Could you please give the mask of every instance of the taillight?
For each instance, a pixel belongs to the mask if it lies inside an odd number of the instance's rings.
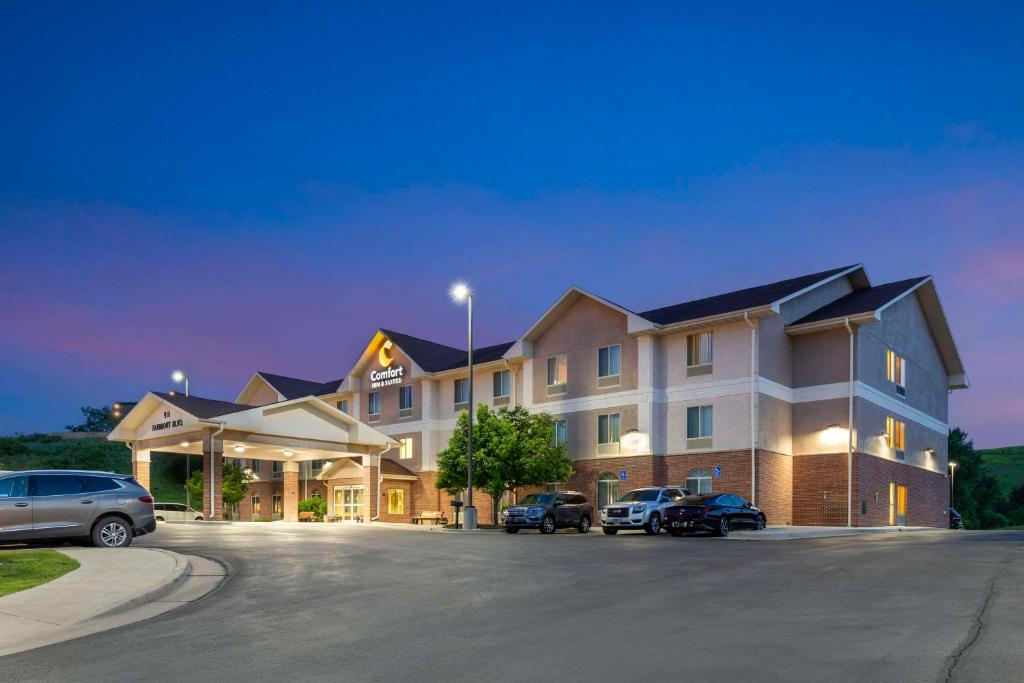
[[[709,512],[710,512],[710,508],[706,507],[702,507],[701,510],[702,514],[706,514],[705,515]]]
[[[139,496],[138,499],[140,502],[147,503],[154,503],[154,499],[152,496],[146,495],[144,496]]]

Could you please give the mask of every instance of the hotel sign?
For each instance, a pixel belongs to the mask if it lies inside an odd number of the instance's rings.
[[[166,421],[152,424],[150,429],[153,431],[158,431],[183,426],[183,419],[168,419],[171,415],[171,411],[166,411],[162,414]]]
[[[391,340],[386,340],[382,346],[378,353],[378,361],[383,369],[379,370],[374,370],[370,372],[371,389],[375,389],[383,387],[401,384],[404,380],[404,374],[405,368],[401,365],[391,366],[394,360],[391,350],[393,343]]]

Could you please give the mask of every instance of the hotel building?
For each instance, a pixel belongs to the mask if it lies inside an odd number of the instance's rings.
[[[769,524],[879,526],[884,525],[947,526],[949,495],[947,455],[948,393],[969,384],[931,276],[873,285],[859,264],[636,313],[579,287],[570,288],[518,339],[474,350],[474,401],[495,407],[520,406],[552,414],[575,471],[569,480],[548,486],[582,491],[599,507],[631,487],[680,483],[695,492],[728,491],[743,496],[765,511]],[[450,495],[436,489],[436,454],[446,446],[460,411],[468,409],[467,351],[391,330],[378,329],[344,378],[320,383],[257,371],[232,402],[152,392],[135,405],[109,437],[131,444],[136,477],[147,486],[151,453],[202,455],[207,486],[203,510],[215,519],[222,516],[218,485],[223,459],[236,457],[255,477],[236,513],[242,518],[296,519],[298,499],[316,495],[327,498],[329,516],[348,521],[406,521],[426,511],[441,511],[451,518]],[[481,522],[491,519],[491,499],[475,495]]]

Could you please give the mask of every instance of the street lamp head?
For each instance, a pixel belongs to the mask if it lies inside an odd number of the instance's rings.
[[[954,469],[958,464],[959,463],[953,462],[949,462],[949,467],[952,469]]]
[[[460,282],[453,285],[450,291],[450,294],[453,300],[460,303],[464,301],[471,296],[471,291],[466,283]]]
[[[186,376],[183,372],[179,370],[175,370],[171,375],[171,379],[175,382],[179,383],[185,380]]]

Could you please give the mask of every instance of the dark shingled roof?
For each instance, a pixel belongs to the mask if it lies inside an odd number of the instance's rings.
[[[927,279],[928,275],[856,290],[814,311],[791,324],[798,325],[851,316],[872,312],[885,305]]]
[[[242,411],[252,409],[254,406],[192,396],[187,397],[182,394],[172,394],[161,392],[151,392],[155,395],[169,402],[179,408],[200,419],[205,419]]]
[[[656,324],[665,325],[703,318],[768,305],[828,278],[850,269],[855,266],[846,266],[830,270],[727,293],[639,313],[640,316]]]
[[[336,390],[342,380],[336,380],[329,382],[322,382],[306,380],[264,372],[257,372],[288,400],[310,396],[332,393]]]
[[[389,330],[379,330],[395,343],[421,368],[426,372],[434,373],[457,369],[467,365],[467,352],[464,350]],[[498,360],[515,342],[508,342],[501,344],[474,349],[474,364]]]

